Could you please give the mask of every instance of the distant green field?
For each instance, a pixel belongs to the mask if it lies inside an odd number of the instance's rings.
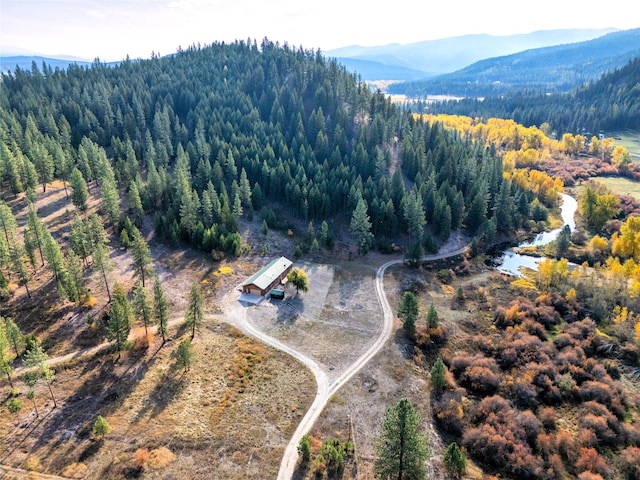
[[[620,146],[625,147],[634,157],[634,161],[640,162],[640,132],[628,131],[617,131],[615,132],[609,132],[605,135],[608,137],[614,138],[614,146]]]
[[[620,194],[633,196],[635,199],[640,200],[640,182],[633,181],[629,179],[620,177],[594,177],[595,180],[605,185],[614,192]]]

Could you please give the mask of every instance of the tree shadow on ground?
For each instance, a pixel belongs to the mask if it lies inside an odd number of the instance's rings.
[[[394,342],[398,347],[404,359],[407,360],[414,358],[415,341],[409,337],[403,328],[398,328],[393,337]]]
[[[54,469],[61,458],[70,463],[81,456],[87,459],[98,451],[102,442],[95,442],[91,440],[93,424],[98,414],[107,417],[117,409],[123,400],[133,391],[149,369],[153,360],[140,361],[131,355],[117,361],[113,356],[100,355],[93,358],[84,367],[82,375],[90,375],[79,387],[75,389],[75,393],[66,399],[56,398],[58,407],[51,410],[46,419],[33,433],[38,436],[31,449],[33,453],[46,448],[46,455],[38,455],[45,460],[42,467]],[[118,373],[118,363],[130,362],[124,372]],[[87,441],[92,442],[83,449],[81,448]],[[25,439],[32,433],[26,432]]]
[[[184,387],[185,372],[176,365],[175,361],[150,393],[131,423],[136,423],[148,416],[153,418],[160,414],[182,391]],[[175,358],[175,351],[171,356]]]

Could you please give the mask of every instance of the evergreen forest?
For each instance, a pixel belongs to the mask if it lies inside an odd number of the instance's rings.
[[[0,125],[2,132],[0,171],[5,196],[43,189],[55,178],[71,184],[73,192],[82,191],[81,184],[99,188],[102,199],[101,214],[121,230],[130,223],[141,229],[146,215],[151,217],[156,232],[173,246],[185,242],[206,252],[240,254],[245,248],[238,232],[238,218],[261,215],[269,228],[289,229],[293,220],[320,221],[352,217],[351,229],[362,252],[375,247],[385,250],[399,236],[418,253],[462,226],[474,234],[494,235],[520,225],[522,214],[535,195],[502,177],[502,163],[494,148],[426,122],[396,107],[380,92],[373,92],[355,75],[316,52],[281,46],[265,39],[260,45],[253,41],[190,47],[170,57],[125,61],[111,68],[96,61],[89,67],[70,66],[66,71],[33,64],[31,71],[19,70],[2,77]],[[509,216],[509,222],[496,222],[496,214]]]

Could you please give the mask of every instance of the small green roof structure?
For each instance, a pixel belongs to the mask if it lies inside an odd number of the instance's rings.
[[[254,294],[262,296],[266,294],[272,289],[277,286],[285,280],[287,275],[291,270],[293,262],[285,257],[281,257],[273,260],[253,275],[242,284],[242,293]]]

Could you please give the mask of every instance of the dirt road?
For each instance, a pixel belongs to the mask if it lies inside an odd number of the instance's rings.
[[[278,475],[278,480],[290,480],[294,474],[298,455],[297,448],[302,437],[309,432],[321,414],[330,398],[347,382],[357,373],[380,351],[391,335],[393,327],[394,316],[384,291],[384,275],[388,267],[403,263],[401,258],[384,263],[377,271],[375,284],[377,297],[383,312],[383,316],[378,335],[375,340],[362,355],[329,384],[327,375],[317,363],[303,353],[288,346],[255,328],[247,319],[246,309],[236,302],[224,316],[225,320],[233,324],[243,332],[289,354],[308,367],[316,379],[318,389],[313,403],[301,421],[286,447]],[[434,261],[456,256],[465,252],[468,246],[446,251],[433,255],[425,256],[422,261]]]

